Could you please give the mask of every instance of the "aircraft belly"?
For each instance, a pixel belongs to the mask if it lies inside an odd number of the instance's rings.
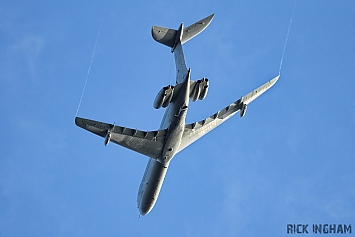
[[[151,159],[148,164],[147,171],[142,181],[138,195],[138,207],[141,215],[145,215],[151,211],[155,204],[159,195],[169,164],[163,165],[155,160]]]

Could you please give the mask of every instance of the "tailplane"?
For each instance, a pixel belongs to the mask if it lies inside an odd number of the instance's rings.
[[[176,46],[181,42],[181,44],[182,44],[186,42],[200,33],[209,25],[212,20],[214,16],[214,14],[211,15],[191,25],[186,28],[184,28],[184,24],[182,22],[178,30],[171,29],[157,26],[153,26],[152,29],[152,35],[153,37],[156,41],[165,45],[172,48],[172,52],[174,52]]]

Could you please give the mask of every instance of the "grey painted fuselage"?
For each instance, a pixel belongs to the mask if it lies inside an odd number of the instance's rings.
[[[173,99],[166,110],[161,124],[160,129],[168,129],[163,149],[158,159],[149,158],[149,159],[143,178],[139,188],[137,200],[138,207],[141,215],[144,215],[150,212],[154,206],[156,202],[171,160],[177,152],[180,145],[182,136],[185,128],[185,120],[188,108],[190,88],[190,69],[186,73],[186,68],[183,54],[181,44],[177,44],[174,52],[175,60],[181,68],[181,62],[182,64],[183,70],[177,69],[177,79],[182,73],[186,74],[184,76],[183,82]]]

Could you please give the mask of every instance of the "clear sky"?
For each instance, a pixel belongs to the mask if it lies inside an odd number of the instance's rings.
[[[156,205],[150,214],[139,219],[136,199],[138,190],[148,158],[111,143],[104,148],[103,139],[75,126],[74,119],[100,25],[101,30],[87,85],[78,116],[142,130],[155,130],[159,127],[164,111],[153,109],[153,100],[161,87],[174,83],[175,73],[173,57],[169,48],[154,41],[151,36],[151,25],[175,28],[183,21],[187,26],[213,13],[215,18],[204,32],[183,45],[187,66],[192,68],[192,79],[209,78],[211,87],[205,100],[191,104],[186,122],[192,122],[206,118],[277,75],[294,1],[148,1],[49,1],[5,1],[0,2],[0,105],[2,130],[0,134],[0,236],[286,236],[286,224],[352,224],[355,233],[355,111],[355,1],[298,0],[285,54],[280,78],[276,85],[252,103],[242,119],[237,115],[177,155],[172,161]]]

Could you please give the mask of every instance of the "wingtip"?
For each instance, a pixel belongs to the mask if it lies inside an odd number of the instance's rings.
[[[76,116],[74,121],[77,126],[78,124],[78,117]]]
[[[81,121],[79,120],[83,118],[76,116],[75,119],[75,121],[74,121],[76,125],[80,127],[79,122]]]
[[[280,76],[280,74],[278,75],[271,80],[269,81],[273,84],[275,84],[278,80]]]
[[[206,18],[209,19],[208,25],[211,21],[212,21],[215,15],[215,13],[212,14]]]

